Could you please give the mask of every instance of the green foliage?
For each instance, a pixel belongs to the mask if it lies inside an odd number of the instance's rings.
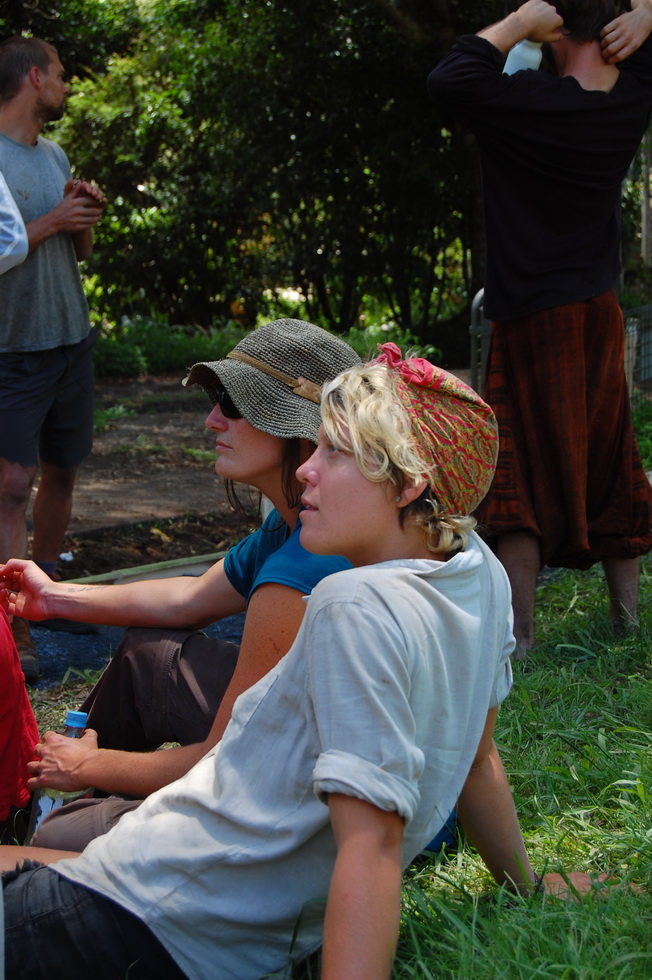
[[[95,372],[97,376],[134,377],[143,374],[182,373],[196,361],[210,361],[219,359],[232,349],[246,331],[232,321],[220,329],[200,330],[189,330],[179,326],[170,325],[165,317],[124,317],[118,325],[104,329],[97,337],[95,348]]]
[[[16,34],[27,34],[37,36],[54,44],[68,73],[72,76],[81,76],[103,69],[108,57],[115,52],[126,52],[131,46],[142,25],[137,0],[53,0],[5,0],[0,11],[0,38]]]
[[[98,335],[95,346],[95,372],[97,377],[136,377],[141,374],[181,373],[197,361],[211,361],[223,358],[248,331],[233,321],[218,329],[200,330],[171,325],[166,317],[159,316],[123,318],[118,325],[103,328]],[[439,352],[430,345],[421,345],[416,337],[395,323],[380,320],[363,327],[354,327],[342,337],[364,358],[375,353],[378,344],[393,341],[404,350],[410,349],[416,356],[437,357]],[[126,409],[118,406],[96,419],[96,432],[112,421],[114,411],[118,418]],[[294,311],[294,315],[300,315],[302,311]]]
[[[633,412],[633,422],[636,434],[636,437],[643,462],[643,466],[646,471],[652,470],[652,403],[646,399],[642,399],[636,406]]]
[[[32,31],[56,43],[67,67],[80,77],[57,135],[79,176],[96,179],[107,189],[110,207],[97,229],[95,252],[87,264],[94,315],[99,323],[161,310],[175,323],[206,326],[237,316],[250,325],[280,309],[282,290],[299,290],[306,317],[339,332],[366,322],[369,300],[385,306],[388,318],[424,343],[463,351],[468,300],[482,280],[478,171],[472,143],[457,130],[451,132],[426,96],[425,79],[458,32],[473,31],[514,7],[510,0],[474,3],[469,0],[373,0],[352,4],[343,0],[283,0],[165,0],[35,0],[7,0],[0,14],[0,31]],[[641,165],[633,169],[626,199],[627,228],[638,227]]]
[[[127,56],[111,58],[106,73],[81,80],[58,135],[79,174],[97,179],[106,189],[112,204],[96,233],[96,248],[87,268],[95,283],[94,310],[109,319],[147,313],[154,304],[177,323],[207,325],[238,312],[252,325],[259,316],[274,314],[279,290],[289,287],[300,291],[307,318],[341,332],[359,323],[369,297],[387,307],[391,319],[426,343],[438,343],[438,322],[460,315],[469,289],[470,212],[463,203],[475,195],[473,161],[441,126],[426,96],[425,79],[466,11],[461,4],[441,4],[436,18],[426,5],[413,3],[400,10],[386,3],[349,4],[341,0],[319,0],[308,6],[296,0],[281,5],[255,0],[192,4],[179,1],[148,6],[139,46]]]
[[[116,421],[134,416],[136,413],[134,409],[130,409],[121,404],[116,404],[104,409],[95,409],[93,419],[93,427],[94,435],[98,435],[107,429]]]

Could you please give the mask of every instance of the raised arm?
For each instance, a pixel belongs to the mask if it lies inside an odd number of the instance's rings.
[[[28,784],[31,790],[46,786],[67,790],[82,789],[89,785],[107,792],[141,798],[182,776],[211,748],[219,741],[230,718],[233,703],[240,694],[267,673],[290,648],[304,615],[305,603],[300,592],[277,584],[269,583],[258,587],[249,604],[237,667],[209,735],[204,742],[150,753],[137,753],[98,749],[96,733],[88,732],[82,739],[72,740],[50,731],[37,747],[38,760],[28,766],[33,777]]]
[[[635,52],[648,37],[652,31],[652,0],[632,0],[632,10],[623,14],[606,25],[601,33],[601,44],[603,59],[609,64],[614,64],[623,60]]]
[[[564,22],[553,6],[543,0],[527,0],[527,2],[502,20],[478,32],[478,36],[485,38],[505,55],[517,42],[527,39],[536,42],[553,42],[559,40],[562,35],[561,28]]]
[[[337,847],[337,856],[329,890],[324,928],[322,980],[382,980],[390,977],[399,929],[402,856],[403,821],[395,811],[387,812],[357,798],[332,793],[328,798],[330,818]]]

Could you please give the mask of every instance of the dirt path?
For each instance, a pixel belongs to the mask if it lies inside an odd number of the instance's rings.
[[[98,382],[96,404],[102,411],[121,406],[125,409],[125,417],[114,420],[95,438],[93,452],[79,470],[71,529],[72,533],[155,518],[170,518],[192,513],[230,511],[221,482],[214,473],[214,436],[203,426],[210,405],[203,392],[182,388],[178,377],[145,378],[142,382]]]

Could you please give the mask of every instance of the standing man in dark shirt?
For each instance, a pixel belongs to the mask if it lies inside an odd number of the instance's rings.
[[[450,55],[429,75],[430,94],[476,135],[481,154],[487,247],[486,312],[493,322],[485,397],[495,410],[500,426],[501,452],[496,477],[480,516],[496,538],[496,550],[511,579],[517,646],[520,656],[534,644],[534,607],[537,576],[542,564],[584,569],[601,560],[610,595],[610,618],[620,626],[636,625],[640,556],[652,548],[652,491],[643,471],[632,428],[624,369],[624,335],[621,312],[612,290],[619,271],[621,183],[648,124],[652,98],[652,0],[632,0],[632,10],[618,17],[613,0],[528,0],[518,10],[476,34],[459,38]],[[509,76],[501,72],[507,52],[521,39],[549,43],[558,74],[527,70]]]

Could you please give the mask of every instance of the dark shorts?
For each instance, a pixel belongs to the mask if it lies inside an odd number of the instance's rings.
[[[79,343],[48,350],[0,354],[0,457],[24,467],[37,466],[39,459],[48,464],[63,467],[77,466],[91,452],[93,429],[93,349],[95,332],[91,331],[88,337]]]
[[[113,902],[59,875],[51,868],[27,861],[20,871],[8,873],[2,877],[5,923],[6,980],[51,980],[71,975],[92,976],[94,980],[113,980],[128,976],[130,980],[184,980],[185,976],[148,928],[136,917]]]

